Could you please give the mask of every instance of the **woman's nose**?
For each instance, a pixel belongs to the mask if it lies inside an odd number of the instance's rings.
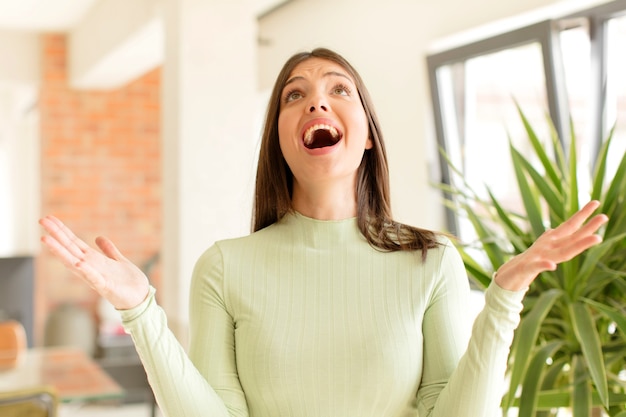
[[[328,111],[329,107],[327,103],[321,95],[315,95],[315,96],[311,98],[311,100],[309,104],[309,112],[312,113],[316,111],[324,111],[324,112]]]
[[[323,111],[327,111],[328,110],[326,105],[322,104],[318,104],[320,105],[311,105],[308,111],[312,113],[315,112],[317,108],[318,109]]]

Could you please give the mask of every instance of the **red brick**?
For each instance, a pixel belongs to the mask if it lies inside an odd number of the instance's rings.
[[[61,34],[47,34],[42,36],[42,81],[39,104],[41,137],[41,213],[57,215],[91,245],[97,235],[109,236],[130,260],[141,265],[161,249],[161,170],[160,93],[161,69],[156,69],[123,87],[111,92],[72,90],[67,83],[66,37]],[[71,274],[47,252],[42,251],[36,261],[35,317],[36,321],[35,344],[42,343],[44,321],[51,309],[63,302],[73,302],[88,308],[95,314],[99,297],[85,284]],[[150,273],[151,282],[158,287],[161,280],[159,262]]]

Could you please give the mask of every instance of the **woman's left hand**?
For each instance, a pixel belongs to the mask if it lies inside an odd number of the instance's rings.
[[[603,241],[600,235],[595,234],[600,227],[608,221],[608,217],[603,214],[598,214],[585,223],[601,203],[595,200],[589,202],[579,211],[556,228],[545,232],[525,251],[519,254],[501,266],[495,276],[495,282],[505,290],[517,291],[527,288],[534,279],[542,272],[555,270],[558,264],[569,260],[591,247]]]

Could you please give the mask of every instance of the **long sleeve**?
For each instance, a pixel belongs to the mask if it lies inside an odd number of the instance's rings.
[[[519,323],[524,291],[514,292],[506,291],[493,282],[485,292],[485,306],[474,322],[469,340],[463,339],[467,333],[467,306],[465,301],[468,287],[458,280],[466,281],[466,273],[457,251],[449,247],[441,265],[441,279],[433,296],[433,300],[424,317],[424,371],[421,385],[418,392],[418,408],[421,416],[442,417],[460,416],[467,417],[494,417],[500,415],[499,407],[503,393],[507,360],[515,329]]]
[[[230,416],[223,401],[200,373],[192,362],[183,348],[168,327],[165,313],[156,303],[153,288],[149,295],[143,303],[133,309],[121,311],[121,316],[126,330],[131,334],[160,408],[164,415],[170,417],[226,417]]]
[[[218,245],[214,245],[201,256],[196,265],[192,279],[190,295],[190,343],[189,356],[198,370],[209,382],[212,387],[224,401],[231,417],[248,417],[248,410],[245,396],[240,383],[237,369],[235,345],[235,321],[228,311],[224,294],[223,261],[221,252]]]

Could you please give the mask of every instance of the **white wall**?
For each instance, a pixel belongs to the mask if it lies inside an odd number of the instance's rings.
[[[39,216],[38,147],[38,136],[36,115],[32,110],[36,97],[36,87],[39,82],[39,40],[36,34],[18,31],[0,30],[0,257],[30,255],[39,250],[38,231],[37,220]]]
[[[262,42],[259,52],[260,61],[259,74],[261,88],[269,88],[284,61],[293,53],[319,46],[329,47],[343,54],[359,71],[372,95],[385,135],[389,159],[393,211],[397,219],[419,226],[441,230],[445,227],[440,197],[429,184],[438,181],[439,172],[432,119],[425,57],[433,44],[448,36],[497,21],[521,15],[523,23],[589,5],[592,1],[516,0],[499,1],[483,0],[462,1],[454,0],[425,1],[393,0],[378,1],[366,0],[326,0],[308,1],[296,0],[282,7],[259,21],[259,31]],[[508,30],[515,22],[504,23],[503,28]]]
[[[0,29],[0,83],[5,84],[26,84],[30,85],[39,81],[39,63],[40,45],[38,35],[34,33]]]
[[[25,256],[32,255],[40,251],[37,220],[40,216],[39,207],[39,146],[38,115],[35,110],[36,90],[33,85],[19,84],[0,86],[0,257]]]

